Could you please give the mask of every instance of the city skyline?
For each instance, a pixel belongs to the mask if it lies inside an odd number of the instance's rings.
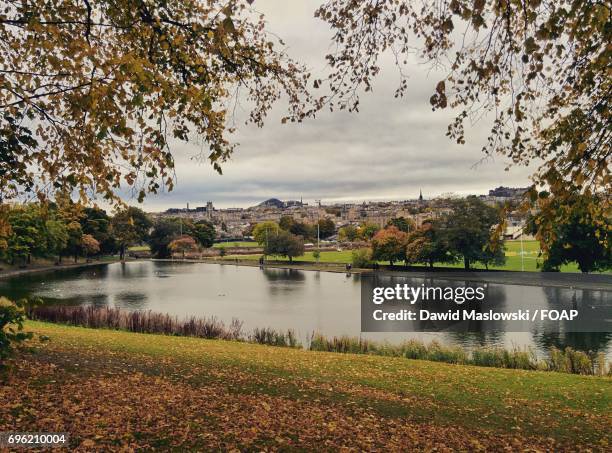
[[[515,166],[504,172],[509,160],[498,155],[484,160],[482,149],[491,126],[485,117],[466,131],[466,144],[458,145],[444,136],[454,113],[452,109],[432,112],[429,100],[441,73],[424,66],[414,57],[409,57],[412,64],[407,95],[399,100],[394,98],[398,75],[391,56],[385,55],[381,64],[382,70],[374,85],[374,91],[361,96],[360,113],[349,113],[345,111],[321,112],[316,119],[297,124],[281,124],[281,118],[285,113],[283,104],[274,108],[262,128],[244,124],[244,109],[238,108],[232,121],[238,130],[229,137],[239,143],[231,160],[223,164],[223,175],[217,175],[207,162],[199,162],[188,159],[204,149],[204,144],[171,143],[176,162],[176,186],[173,191],[149,195],[142,206],[146,211],[160,211],[186,203],[203,203],[212,199],[218,207],[247,207],[269,198],[315,200],[320,199],[336,202],[356,200],[400,200],[417,195],[420,187],[429,198],[453,191],[461,195],[486,193],[489,188],[501,186],[526,187],[537,162],[529,166]],[[316,1],[285,4],[269,1],[257,1],[257,9],[265,15],[271,31],[281,37],[286,44],[288,54],[307,65],[314,76],[324,78],[328,71],[323,56],[328,51],[331,34],[327,26],[313,17]],[[127,196],[128,202],[137,205],[136,200]]]

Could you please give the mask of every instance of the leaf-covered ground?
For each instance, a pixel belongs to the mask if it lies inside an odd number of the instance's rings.
[[[238,343],[77,328],[30,322],[28,327],[52,339],[11,360],[12,370],[4,375],[0,395],[0,431],[65,431],[71,433],[71,445],[86,450],[96,449],[221,450],[335,449],[386,450],[414,449],[513,450],[567,450],[588,449],[609,451],[612,420],[612,379],[606,378],[470,367],[382,357],[319,353]]]

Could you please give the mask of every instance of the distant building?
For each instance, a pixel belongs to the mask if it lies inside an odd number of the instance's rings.
[[[504,198],[517,198],[522,196],[530,188],[514,188],[501,186],[496,188],[489,191],[489,197]]]

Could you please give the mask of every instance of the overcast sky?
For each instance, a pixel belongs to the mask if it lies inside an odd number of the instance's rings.
[[[171,207],[200,206],[211,200],[216,207],[249,207],[273,196],[284,200],[303,198],[306,203],[320,198],[325,204],[340,201],[394,200],[416,198],[421,188],[426,199],[450,192],[461,194],[481,194],[498,185],[526,186],[531,169],[516,166],[506,172],[507,159],[499,156],[476,165],[483,157],[481,150],[489,125],[486,121],[476,125],[469,132],[466,145],[456,145],[444,135],[452,112],[431,111],[429,99],[437,82],[440,78],[415,60],[410,74],[408,95],[402,99],[395,99],[392,94],[397,87],[398,75],[391,61],[385,59],[382,73],[377,80],[373,92],[361,95],[360,113],[333,112],[320,114],[316,119],[300,124],[280,124],[283,109],[276,109],[262,128],[239,125],[234,137],[239,145],[231,160],[224,165],[224,175],[218,175],[205,163],[197,163],[189,158],[199,152],[196,145],[176,144],[173,149],[176,160],[177,186],[172,192],[149,196],[143,205],[146,210],[157,211]],[[331,33],[325,25],[312,16],[319,1],[256,0],[254,6],[266,15],[270,29],[284,39],[291,57],[306,63],[313,72],[322,76],[327,73],[324,57],[329,47]]]

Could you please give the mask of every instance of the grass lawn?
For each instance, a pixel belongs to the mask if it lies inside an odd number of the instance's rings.
[[[237,241],[233,242],[229,242],[215,243],[212,248],[225,248],[232,247],[253,248],[260,247],[260,246],[257,242],[251,241]]]
[[[142,245],[140,246],[130,246],[128,249],[128,251],[139,252],[148,252],[150,249],[151,248],[147,245]]]
[[[511,241],[506,241],[506,256],[507,260],[504,266],[496,266],[490,269],[519,271],[522,270],[521,257],[521,246],[520,241],[513,240]],[[536,264],[542,260],[538,258],[539,250],[539,242],[534,240],[523,241],[523,265],[525,271],[540,271]],[[352,253],[349,249],[344,251],[321,251],[320,262],[327,263],[350,263],[352,259]],[[561,267],[561,272],[579,272],[577,264],[569,264]],[[317,260],[312,256],[312,252],[307,252],[304,256],[296,258],[297,261],[315,262]],[[259,259],[259,254],[252,255],[243,255],[229,256],[225,258],[255,259]],[[456,263],[452,264],[440,264],[439,266],[455,268],[463,268],[463,263]],[[274,257],[274,260],[283,261],[288,261],[288,258]],[[475,269],[486,269],[476,262]],[[382,264],[390,264],[387,262],[379,262]]]
[[[223,341],[128,333],[28,322],[27,327],[50,338],[49,342],[34,345],[32,353],[23,353],[11,361],[12,367],[0,387],[0,431],[65,431],[71,433],[71,447],[106,450],[131,449],[215,450],[338,449],[342,447],[363,450],[384,449],[535,450],[609,450],[612,439],[612,379],[553,373],[482,368],[385,357],[314,352]]]

